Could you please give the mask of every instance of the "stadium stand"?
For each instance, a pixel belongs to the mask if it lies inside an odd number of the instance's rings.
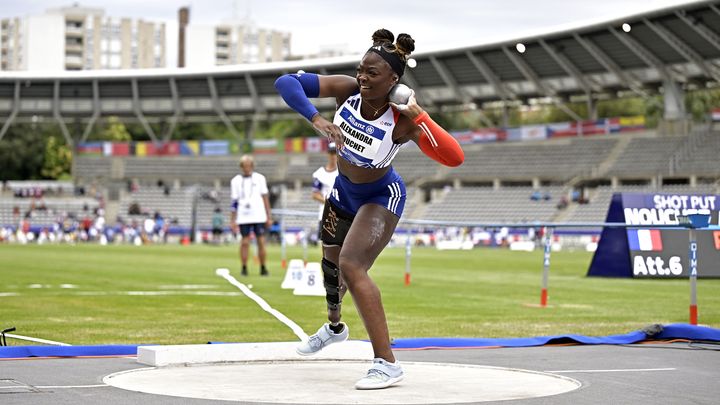
[[[512,187],[497,189],[489,187],[465,187],[458,189],[448,188],[436,199],[429,205],[425,213],[425,219],[444,221],[466,221],[504,223],[540,221],[550,221],[556,213],[556,206],[562,191],[562,187],[545,187],[540,190],[529,187]],[[540,192],[538,201],[530,198],[535,191]]]
[[[628,93],[645,98],[662,92],[665,114],[657,132],[638,134],[613,132],[603,136],[552,138],[564,129],[554,125],[548,140],[464,145],[467,160],[459,168],[447,169],[426,159],[413,145],[404,149],[393,163],[407,181],[409,194],[405,217],[481,221],[564,220],[571,221],[602,220],[612,192],[638,189],[629,182],[657,191],[718,193],[720,133],[699,125],[688,134],[682,92],[694,88],[715,88],[720,80],[716,66],[720,56],[720,13],[714,2],[693,2],[617,19],[524,38],[416,54],[418,68],[407,71],[402,80],[413,88],[430,112],[451,108],[484,108],[486,102],[502,105],[501,109],[534,99],[549,101],[560,106],[572,98],[588,104],[588,117],[571,116],[576,127],[597,120],[597,101]],[[98,117],[117,116],[122,120],[148,124],[177,118],[222,120],[234,134],[237,130],[233,123],[255,124],[289,116],[297,118],[279,98],[272,84],[280,74],[300,69],[331,74],[353,74],[357,56],[323,60],[282,62],[255,67],[235,66],[206,71],[167,70],[114,72],[86,72],[41,76],[27,71],[0,76],[0,115],[4,118],[0,141],[13,123],[42,118],[59,123],[68,144],[85,142]],[[238,156],[108,157],[75,155],[73,171],[75,186],[103,184],[116,189],[108,194],[108,212],[124,213],[134,200],[150,212],[159,211],[186,227],[191,221],[193,201],[197,201],[198,225],[208,224],[216,204],[226,212],[229,202],[226,185],[237,172]],[[307,195],[311,172],[326,162],[323,152],[256,154],[256,170],[266,176],[271,186],[288,185],[288,208],[315,211]],[[561,197],[581,188],[588,204],[570,201],[564,209],[556,206]],[[0,212],[3,222],[10,218],[17,200],[4,194]],[[149,185],[159,180],[174,186],[169,196]],[[130,181],[142,184],[139,192],[130,195],[120,189]],[[335,108],[334,100],[317,100],[319,111],[328,112]],[[528,198],[534,191],[550,192],[551,200],[532,201]],[[86,125],[83,135],[71,134],[67,126],[82,122]],[[199,197],[212,188],[217,190],[216,203]],[[519,41],[527,48],[520,58],[512,50]],[[631,35],[618,29],[624,22],[632,27]],[[151,141],[160,140],[156,133],[148,130]],[[447,185],[452,185],[447,193],[436,190]]]
[[[679,151],[672,156],[671,162],[672,174],[678,175],[687,174],[706,176],[720,176],[720,165],[719,161],[720,153],[720,131],[701,130],[692,134],[684,143]]]
[[[192,209],[193,199],[197,189],[194,187],[187,187],[180,190],[171,190],[168,195],[163,188],[149,186],[151,187],[140,187],[137,191],[129,193],[120,200],[120,207],[118,212],[118,216],[131,222],[134,220],[138,221],[143,219],[147,215],[153,216],[156,212],[159,213],[171,223],[176,223],[181,226],[189,227],[192,222]],[[130,209],[133,204],[137,204],[137,210],[134,212]]]
[[[31,226],[46,227],[51,227],[64,217],[70,215],[77,217],[85,215],[92,215],[99,205],[98,201],[94,199],[84,197],[82,198],[53,198],[31,199],[0,199],[0,225],[8,225],[17,226],[22,219],[27,218],[30,222]]]
[[[589,175],[606,159],[618,140],[611,137],[550,141],[526,142],[474,146],[468,147],[466,153],[473,157],[467,158],[463,165],[453,170],[453,174],[463,179],[514,178],[550,178],[560,180],[567,180],[581,174]]]
[[[686,138],[678,136],[667,136],[663,137],[648,138],[638,137],[631,139],[611,168],[606,174],[607,176],[630,177],[651,177],[659,174],[662,175],[669,174],[669,160],[676,150],[683,142]]]
[[[460,168],[448,169],[429,160],[414,146],[407,147],[398,155],[394,164],[407,182],[409,195],[405,218],[439,220],[463,218],[470,221],[527,220],[602,221],[612,192],[637,189],[623,183],[627,178],[639,182],[644,190],[656,186],[655,191],[670,192],[671,188],[661,185],[666,176],[685,184],[672,187],[679,192],[714,191],[714,185],[698,187],[696,179],[715,181],[719,168],[715,158],[720,155],[720,134],[699,128],[690,136],[660,136],[653,131],[638,133],[473,145],[465,145],[466,161]],[[160,179],[182,187],[170,196],[162,196],[162,190],[146,185],[139,194],[126,196],[118,211],[124,213],[132,199],[140,199],[140,204],[162,212],[165,216],[177,218],[180,225],[189,226],[192,201],[187,187],[197,186],[201,197],[217,186],[216,203],[203,198],[198,199],[198,225],[202,228],[209,226],[213,210],[219,206],[226,215],[230,200],[226,190],[229,179],[237,173],[237,156],[153,157],[92,157],[78,156],[75,168],[78,179],[97,179],[97,167],[107,168],[105,173],[122,182],[138,179],[149,184]],[[271,186],[284,184],[288,187],[287,208],[315,212],[316,205],[309,199],[311,172],[325,163],[327,157],[321,152],[256,155],[256,170],[266,175]],[[561,197],[574,188],[584,189],[588,204],[573,202],[563,209],[557,207]],[[535,189],[550,192],[551,201],[533,202],[527,198]],[[446,195],[430,191],[447,185],[457,186]],[[289,227],[307,227],[306,220],[296,219],[287,223]],[[595,184],[611,184],[614,180],[617,188]],[[437,197],[426,201],[425,194]],[[542,187],[548,181],[555,186]],[[273,207],[280,208],[279,198]]]

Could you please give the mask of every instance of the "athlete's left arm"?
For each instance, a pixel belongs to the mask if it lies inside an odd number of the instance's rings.
[[[421,151],[434,160],[446,166],[452,167],[456,167],[462,164],[464,160],[464,153],[458,142],[445,130],[432,119],[417,103],[413,94],[409,99],[406,105],[391,104],[404,115],[411,119],[415,125],[406,137],[413,141],[420,147]]]

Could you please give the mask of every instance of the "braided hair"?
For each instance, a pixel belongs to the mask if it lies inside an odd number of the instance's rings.
[[[393,32],[383,28],[375,31],[372,36],[373,46],[367,51],[375,53],[382,57],[390,66],[395,73],[402,77],[409,55],[415,50],[415,42],[410,35],[403,33],[399,34],[396,42]]]

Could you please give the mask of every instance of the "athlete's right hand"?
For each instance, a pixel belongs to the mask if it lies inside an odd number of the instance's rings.
[[[342,149],[344,145],[344,137],[340,128],[336,125],[326,119],[319,114],[316,114],[312,119],[312,124],[314,129],[320,134],[327,137],[330,141],[335,143],[338,150]]]

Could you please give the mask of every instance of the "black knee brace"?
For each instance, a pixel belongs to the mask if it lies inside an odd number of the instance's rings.
[[[324,284],[326,291],[326,298],[328,309],[333,310],[338,310],[341,304],[340,295],[340,281],[339,276],[340,276],[338,267],[333,263],[323,257],[321,264],[324,277]]]
[[[341,209],[333,204],[331,200],[327,200],[324,207],[323,218],[321,224],[321,240],[324,245],[333,246],[340,246],[342,245],[347,234],[354,219],[353,215]]]

